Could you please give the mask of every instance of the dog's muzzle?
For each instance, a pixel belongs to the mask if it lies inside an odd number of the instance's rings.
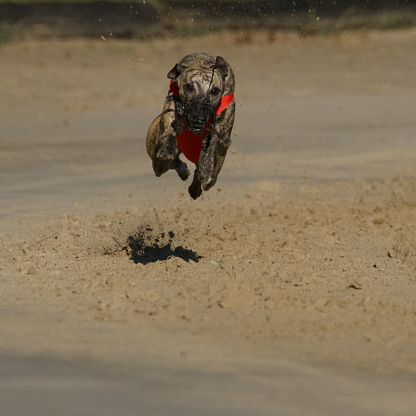
[[[214,107],[207,98],[202,100],[190,102],[185,108],[185,111],[189,129],[191,133],[195,134],[199,134],[204,131],[205,127],[214,111]]]

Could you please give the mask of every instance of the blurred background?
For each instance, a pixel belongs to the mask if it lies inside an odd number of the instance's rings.
[[[81,36],[94,37],[98,36],[124,38],[147,38],[171,36],[186,36],[207,34],[223,29],[237,30],[242,28],[246,29],[265,28],[274,30],[291,29],[305,35],[312,34],[326,34],[354,28],[373,28],[383,30],[407,27],[415,24],[416,0],[298,0],[263,1],[259,0],[232,0],[210,1],[183,0],[97,1],[82,0],[78,1],[52,0],[38,1],[0,0],[0,35],[3,41],[7,40],[38,37],[77,37]]]

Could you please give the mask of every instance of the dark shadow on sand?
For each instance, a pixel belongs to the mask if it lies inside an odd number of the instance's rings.
[[[172,240],[171,238],[168,243],[163,243],[158,239],[155,240],[153,244],[149,244],[144,235],[140,232],[129,237],[125,249],[128,253],[133,261],[137,264],[139,263],[144,265],[155,262],[168,260],[169,258],[176,257],[188,262],[193,261],[197,263],[201,257],[197,255],[197,253],[192,250],[179,246],[172,248]],[[172,239],[174,235],[174,234],[171,230],[168,234]]]

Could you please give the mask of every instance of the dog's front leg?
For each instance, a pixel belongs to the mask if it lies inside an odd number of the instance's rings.
[[[228,148],[231,144],[231,133],[234,121],[235,111],[235,103],[233,102],[230,106],[219,115],[211,132],[210,140],[204,144],[197,166],[199,180],[203,190],[206,191],[213,187],[215,184],[224,162]]]
[[[201,183],[200,180],[199,175],[199,171],[198,166],[197,168],[194,172],[193,180],[191,184],[188,189],[188,191],[190,195],[194,200],[198,198],[202,193]]]

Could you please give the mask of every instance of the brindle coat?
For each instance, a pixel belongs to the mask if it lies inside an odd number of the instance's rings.
[[[152,161],[153,169],[157,177],[165,173],[170,169],[174,169],[182,180],[187,180],[190,174],[186,164],[179,159],[181,152],[176,141],[176,134],[181,134],[187,122],[189,131],[195,134],[201,133],[220,100],[224,96],[234,92],[235,85],[234,74],[229,64],[220,56],[215,57],[202,53],[196,53],[184,57],[167,75],[179,87],[179,97],[174,96],[170,91],[166,98],[163,111],[150,125],[147,136],[147,151]],[[235,115],[235,102],[233,102],[223,111],[214,118],[210,131],[205,134],[203,146],[194,174],[193,180],[188,190],[193,200],[201,196],[202,190],[207,191],[216,183],[218,175],[224,162],[227,150],[232,142],[230,137]]]

